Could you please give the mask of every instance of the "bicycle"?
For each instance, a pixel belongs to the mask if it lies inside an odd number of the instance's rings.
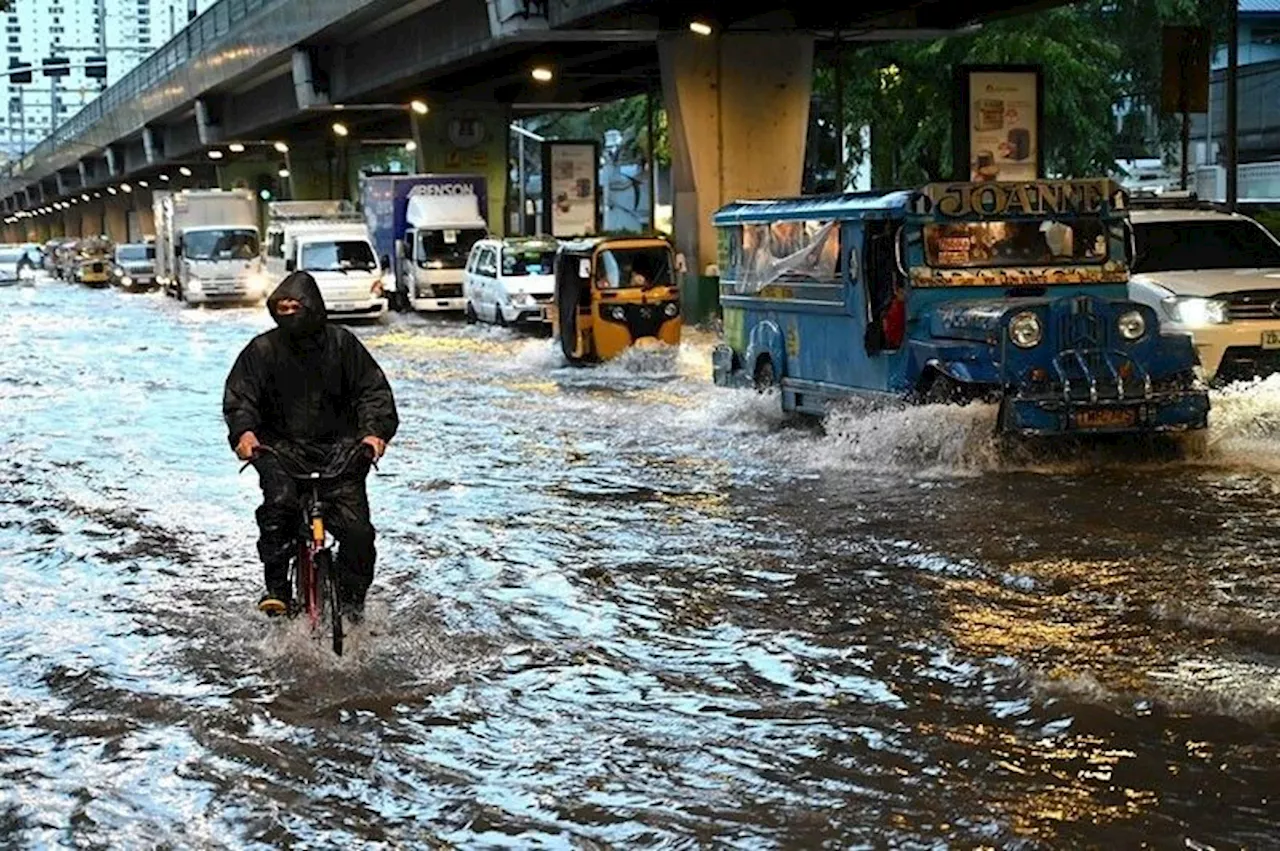
[[[324,504],[320,496],[320,487],[323,483],[336,481],[347,473],[354,459],[364,457],[376,470],[377,464],[372,448],[360,443],[350,451],[339,464],[331,464],[328,470],[297,473],[281,465],[299,486],[301,521],[297,532],[298,553],[289,564],[289,584],[294,590],[294,598],[287,615],[293,618],[305,610],[313,634],[318,632],[322,621],[327,617],[330,621],[333,652],[340,657],[343,652],[344,636],[341,593],[341,584],[337,577],[324,523]],[[255,455],[241,467],[241,472],[254,464],[259,453],[266,452],[280,457],[276,451],[265,445],[255,448]]]

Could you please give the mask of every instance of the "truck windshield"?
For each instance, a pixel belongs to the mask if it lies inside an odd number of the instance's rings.
[[[122,245],[117,248],[116,255],[117,262],[140,262],[151,261],[155,259],[155,251],[154,246],[144,245]]]
[[[924,227],[927,264],[935,268],[965,268],[1028,265],[1039,266],[1101,264],[1108,259],[1107,231],[1102,220],[1094,218],[1076,218],[1069,221],[990,221],[931,224]]]
[[[419,265],[424,267],[457,269],[464,268],[472,246],[488,234],[482,229],[442,229],[420,231],[417,258]]]
[[[370,271],[378,268],[372,249],[367,242],[358,240],[308,243],[302,246],[301,268],[306,271],[345,271],[349,270]]]
[[[183,238],[183,254],[187,259],[198,260],[251,259],[259,253],[259,240],[257,232],[253,230],[212,230],[187,232]]]
[[[532,275],[548,275],[552,273],[556,250],[545,250],[528,252],[505,248],[502,255],[502,276],[510,277]]]
[[[1246,220],[1230,221],[1201,221],[1133,222],[1136,252],[1134,271],[1139,273],[1238,268],[1280,268],[1280,244],[1255,223]]]
[[[612,248],[601,251],[597,258],[595,273],[596,286],[601,289],[609,289],[639,287],[668,286],[672,284],[672,267],[670,253],[666,248]]]

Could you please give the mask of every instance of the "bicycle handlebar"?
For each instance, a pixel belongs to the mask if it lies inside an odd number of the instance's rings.
[[[331,472],[315,471],[306,474],[298,475],[286,470],[294,478],[301,481],[324,481],[339,478],[347,472],[353,459],[361,455],[366,456],[374,469],[378,469],[378,462],[374,454],[373,448],[367,444],[359,443],[349,451],[346,458],[336,470]],[[240,469],[241,474],[254,463],[263,452],[268,453],[280,458],[279,453],[269,445],[259,444],[254,450],[254,454]]]

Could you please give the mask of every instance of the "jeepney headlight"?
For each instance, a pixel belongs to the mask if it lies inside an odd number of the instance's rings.
[[[611,308],[610,313],[613,319],[621,321],[624,320],[626,315],[623,307],[615,305]]]
[[[1230,322],[1228,303],[1222,300],[1198,297],[1180,297],[1174,296],[1164,299],[1162,303],[1166,308],[1171,319],[1179,324],[1196,327],[1220,324],[1226,324]]]
[[[1117,327],[1121,336],[1126,340],[1134,341],[1142,337],[1146,330],[1146,324],[1141,312],[1136,310],[1130,310],[1121,315],[1117,321]]]
[[[200,278],[196,277],[190,277],[186,283],[188,289],[193,292],[198,293],[202,291],[202,282]]]
[[[1025,349],[1034,347],[1041,342],[1043,335],[1042,325],[1038,315],[1034,312],[1024,311],[1014,316],[1009,324],[1009,335],[1012,342],[1017,346]]]
[[[668,317],[673,318],[679,313],[679,306],[673,302],[667,304],[664,309],[664,314]]]

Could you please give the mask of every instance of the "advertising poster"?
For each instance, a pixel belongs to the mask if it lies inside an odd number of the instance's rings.
[[[549,216],[548,229],[553,237],[566,237],[594,235],[599,231],[598,145],[594,142],[546,142],[544,147],[544,207]]]
[[[964,71],[962,99],[967,117],[964,137],[967,141],[968,180],[975,182],[1036,180],[1039,176],[1041,159],[1041,87],[1039,70],[1032,68],[981,69],[969,68]]]

